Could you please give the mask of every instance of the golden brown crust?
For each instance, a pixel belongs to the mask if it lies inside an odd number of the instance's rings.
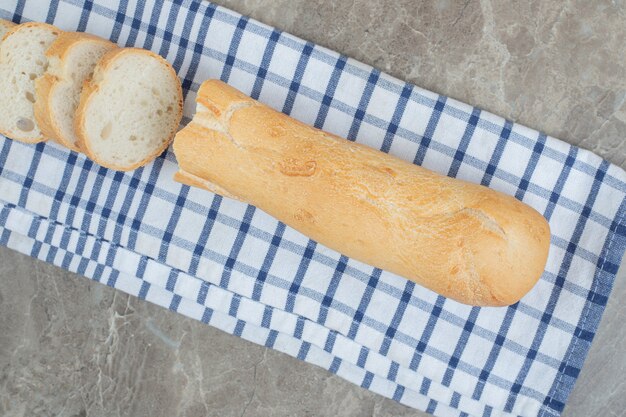
[[[54,129],[50,118],[49,107],[49,102],[48,98],[50,94],[52,86],[56,79],[56,77],[46,73],[35,80],[35,97],[36,99],[33,107],[34,109],[34,117],[38,126],[41,131],[43,136],[62,144],[58,139],[57,133]]]
[[[550,236],[548,223],[538,212],[513,198],[482,186],[446,177],[368,147],[348,141],[303,124],[254,101],[220,81],[210,80],[201,85],[197,100],[202,106],[190,124],[175,136],[174,149],[181,171],[213,184],[242,200],[256,206],[322,244],[354,258],[405,277],[448,297],[467,304],[487,306],[500,306],[514,304],[531,289],[542,274],[547,258]]]
[[[0,38],[0,44],[4,38],[4,36],[8,35],[8,31],[12,28],[16,26],[17,26],[17,24],[7,20],[1,19],[0,20],[0,25],[5,27],[7,29],[7,33],[5,33],[5,35]]]
[[[44,135],[73,151],[80,152],[79,147],[69,138],[65,137],[61,128],[51,116],[52,101],[55,91],[61,81],[57,76],[47,73],[36,81],[36,90],[35,117]],[[46,52],[47,59],[57,59],[60,65],[59,71],[63,71],[67,55],[71,52],[72,48],[77,46],[84,42],[97,42],[110,47],[111,49],[116,48],[116,45],[107,40],[101,38],[91,34],[74,32],[64,32],[58,36],[56,40],[52,43]]]
[[[53,32],[55,32],[59,34],[63,33],[60,29],[52,25],[46,23],[34,22],[21,23],[23,24],[14,25],[4,36],[3,41],[8,37],[17,32],[28,28],[37,27],[47,28]],[[5,131],[0,126],[0,134],[3,134],[5,136],[10,137],[21,142],[33,144],[45,141],[48,139],[43,133],[37,137],[32,139],[20,138],[16,138],[13,132]]]
[[[187,173],[183,171],[177,171],[174,175],[174,179],[178,182],[187,185],[195,187],[204,189],[215,194],[218,194],[222,196],[241,201],[239,198],[231,194],[227,191],[207,181],[193,175]]]
[[[178,88],[177,117],[174,119],[179,121],[175,126],[173,125],[166,141],[157,149],[151,154],[142,160],[130,166],[124,166],[108,163],[99,158],[90,145],[84,128],[85,124],[86,111],[89,107],[91,99],[98,90],[100,83],[106,81],[106,74],[108,67],[114,64],[115,60],[126,54],[133,54],[137,53],[146,54],[160,61],[166,67],[172,78],[178,80],[177,75],[172,66],[161,56],[150,51],[138,48],[119,48],[108,52],[104,55],[96,67],[92,80],[85,83],[81,94],[80,103],[77,109],[75,124],[75,129],[77,133],[78,143],[79,148],[91,159],[98,164],[111,169],[122,171],[131,171],[147,164],[153,160],[166,150],[171,143],[178,128],[178,124],[182,118],[183,104],[182,87],[178,81]]]
[[[80,43],[85,41],[101,43],[103,45],[109,46],[112,50],[116,45],[110,41],[92,34],[81,32],[62,32],[50,46],[46,52],[46,56],[49,58],[55,57],[64,61],[67,57],[73,47]]]

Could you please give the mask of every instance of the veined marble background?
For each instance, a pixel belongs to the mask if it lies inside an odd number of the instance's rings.
[[[426,416],[351,384],[321,369],[251,343],[2,247],[0,251],[0,415],[5,416],[297,416]],[[593,151],[626,169],[626,0],[397,0],[218,0],[219,4],[374,66],[397,77],[482,108]],[[626,327],[626,268],[622,268],[591,352],[563,415],[567,417],[626,416]]]

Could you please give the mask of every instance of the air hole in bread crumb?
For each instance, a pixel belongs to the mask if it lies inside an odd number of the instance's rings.
[[[32,92],[26,92],[25,95],[26,99],[32,103],[35,103],[35,98]]]
[[[131,135],[129,138],[129,139],[131,142],[135,142],[137,139],[138,138],[134,135]]]
[[[156,88],[152,87],[151,89],[151,93],[156,96],[159,96],[159,92]]]
[[[45,40],[44,42],[43,40],[38,43],[41,45],[45,45]]]
[[[38,61],[37,59],[35,63],[37,64],[35,65],[43,66],[44,64],[44,62],[38,59]]]
[[[158,116],[162,116],[163,115],[163,111],[160,109],[158,110],[156,111],[158,112],[156,112]]]
[[[108,122],[101,131],[100,136],[103,140],[105,140],[110,136],[112,129],[112,123],[110,122]]]
[[[29,119],[23,118],[21,118],[17,120],[16,125],[18,129],[24,132],[31,132],[35,127],[35,125],[33,121]]]
[[[31,80],[35,80],[37,78],[37,74],[34,73],[30,73],[29,75],[29,79]]]
[[[173,107],[172,106],[168,106],[166,110],[169,114],[170,113],[173,111]]]

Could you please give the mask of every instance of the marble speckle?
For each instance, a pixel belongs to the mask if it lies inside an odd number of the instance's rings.
[[[319,368],[256,345],[31,258],[0,247],[0,415],[84,417],[115,416],[359,416],[422,416],[426,415],[359,388]],[[340,52],[423,87],[465,101],[598,153],[624,168],[626,164],[626,2],[622,0],[505,1],[501,0],[382,0],[272,0],[218,0],[220,4]],[[622,268],[594,344],[563,416],[622,415],[626,407],[623,346],[626,341],[625,319],[626,271]]]

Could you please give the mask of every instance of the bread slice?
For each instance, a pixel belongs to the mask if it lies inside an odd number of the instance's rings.
[[[2,40],[6,33],[17,24],[14,23],[6,20],[0,19],[0,42],[2,42]]]
[[[35,82],[35,118],[44,135],[55,140],[70,149],[78,151],[77,140],[74,128],[75,114],[79,103],[80,95],[84,82],[91,78],[96,65],[105,53],[116,48],[115,44],[96,36],[84,33],[66,32],[58,36],[56,40],[52,43],[46,53],[49,63],[48,71]]]
[[[179,126],[182,116],[182,91],[181,84],[170,64],[161,57],[147,50],[131,48],[113,50],[104,55],[96,67],[91,81],[86,83],[81,94],[80,103],[76,113],[75,127],[78,137],[78,146],[87,156],[104,167],[124,171],[132,170],[146,164],[154,159],[167,148]]]
[[[35,101],[34,88],[35,80],[44,73],[48,65],[48,61],[45,55],[45,51],[61,32],[59,28],[43,23],[36,23],[32,22],[18,25],[10,29],[6,34],[0,48],[0,113],[0,133],[11,138],[28,143],[37,143],[45,139],[34,118],[33,105]]]

